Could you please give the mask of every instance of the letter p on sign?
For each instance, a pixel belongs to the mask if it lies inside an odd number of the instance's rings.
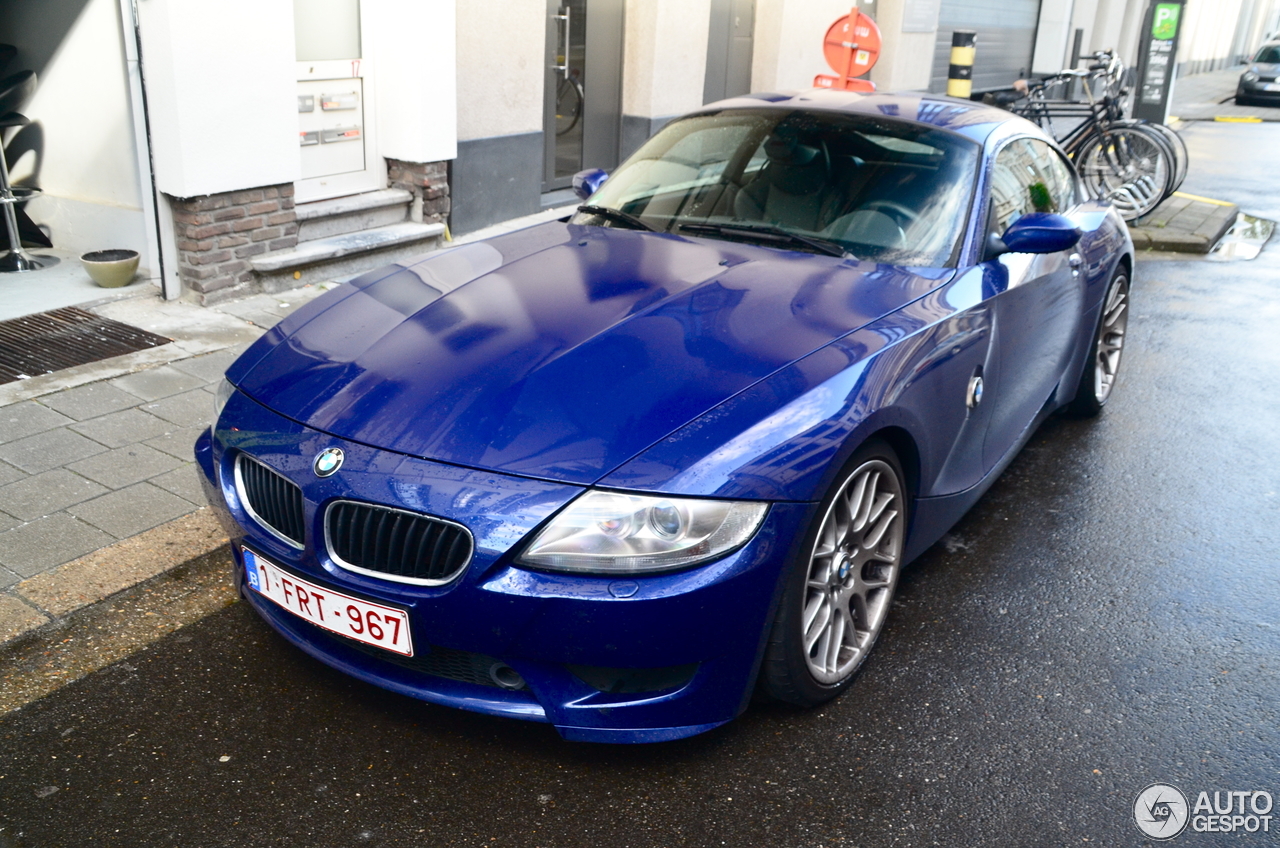
[[[1152,28],[1152,37],[1157,40],[1172,40],[1177,34],[1181,5],[1176,3],[1157,3],[1154,10]]]

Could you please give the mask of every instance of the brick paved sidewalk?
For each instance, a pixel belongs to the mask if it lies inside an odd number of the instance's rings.
[[[265,330],[327,287],[315,286],[276,295],[262,295],[208,309],[183,302],[164,303],[154,293],[93,308],[98,313],[175,339],[167,345],[0,387],[0,642],[74,608],[78,602],[91,602],[178,563],[171,552],[157,557],[154,550],[177,544],[185,558],[201,555],[226,540],[208,515],[192,453],[194,441],[213,416],[213,393],[227,366]],[[149,530],[154,538],[109,564],[93,553],[146,535]],[[154,566],[138,564],[149,557]]]

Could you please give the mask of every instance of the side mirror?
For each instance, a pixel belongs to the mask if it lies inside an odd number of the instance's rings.
[[[1009,252],[1009,248],[997,233],[992,232],[988,234],[985,242],[981,261],[986,262],[997,258],[1005,253]]]
[[[575,193],[580,199],[585,201],[601,187],[608,177],[607,172],[601,169],[588,169],[576,173],[572,179],[572,186]]]
[[[1081,230],[1069,218],[1053,213],[1031,213],[1021,217],[1008,228],[1001,238],[1008,251],[1024,253],[1045,254],[1067,250],[1075,246],[1081,238]]]

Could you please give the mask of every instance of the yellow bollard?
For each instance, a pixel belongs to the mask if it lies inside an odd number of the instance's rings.
[[[976,32],[969,30],[957,30],[953,32],[946,94],[950,96],[966,99],[970,98],[972,91],[972,70],[976,49]]]

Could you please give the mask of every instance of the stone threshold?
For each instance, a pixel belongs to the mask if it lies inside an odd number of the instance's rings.
[[[443,224],[432,224],[405,222],[375,229],[344,234],[300,243],[295,248],[263,254],[250,259],[250,264],[257,273],[279,272],[349,256],[372,252],[380,249],[418,242],[441,236],[445,229]]]

